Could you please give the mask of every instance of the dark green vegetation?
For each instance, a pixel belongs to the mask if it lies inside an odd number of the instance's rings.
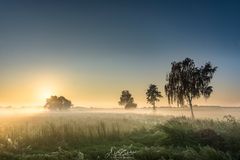
[[[52,96],[46,100],[46,105],[45,103],[44,108],[46,108],[52,110],[64,110],[68,109],[72,106],[72,102],[64,97],[62,96],[56,97],[58,96]]]
[[[51,117],[39,115],[42,118],[48,119],[44,121],[34,118],[30,120],[35,123],[21,124],[17,123],[11,126],[2,127],[0,137],[0,154],[1,160],[84,160],[142,160],[240,160],[240,122],[231,116],[227,116],[222,120],[195,120],[183,117],[174,118],[170,118],[150,116],[120,115],[115,114],[100,114],[93,118],[87,115],[81,118],[69,119],[69,115],[55,116],[51,112]]]

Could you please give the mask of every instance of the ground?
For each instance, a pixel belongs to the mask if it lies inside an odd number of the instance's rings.
[[[240,137],[239,108],[232,108],[207,107],[203,108],[195,108],[196,120],[188,118],[189,114],[188,109],[170,108],[163,108],[153,111],[149,109],[126,110],[120,109],[73,109],[69,111],[61,112],[51,112],[44,110],[26,109],[15,109],[1,110],[0,125],[0,155],[1,159],[10,160],[55,160],[60,159],[79,160],[83,159],[94,160],[98,159],[109,160],[119,160],[124,159],[139,160],[180,159],[236,159],[240,159]],[[211,114],[214,109],[214,116]]]

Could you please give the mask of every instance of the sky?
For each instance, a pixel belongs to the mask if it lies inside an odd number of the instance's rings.
[[[232,0],[203,0],[199,1],[187,0],[127,0],[40,0],[0,0],[0,106],[44,105],[46,98],[51,95],[62,95],[71,100],[74,105],[92,107],[118,107],[119,98],[122,90],[126,89],[130,91],[139,107],[150,106],[146,102],[145,91],[151,83],[157,84],[159,89],[164,96],[157,105],[162,106],[168,106],[163,87],[166,83],[166,76],[170,69],[171,62],[182,60],[187,57],[192,58],[199,67],[210,60],[218,69],[212,81],[214,91],[209,100],[202,98],[193,101],[194,104],[205,105],[240,106],[240,64],[240,2]]]

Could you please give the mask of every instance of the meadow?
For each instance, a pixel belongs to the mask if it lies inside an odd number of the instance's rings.
[[[236,160],[240,159],[240,133],[239,108],[203,108],[195,109],[197,118],[195,120],[188,118],[189,114],[188,109],[168,108],[163,108],[154,112],[150,109],[127,110],[117,109],[74,109],[70,111],[60,112],[54,111],[23,109],[13,110],[1,110],[0,125],[0,159],[5,160],[99,160],[182,160]],[[218,110],[212,117],[209,110]]]

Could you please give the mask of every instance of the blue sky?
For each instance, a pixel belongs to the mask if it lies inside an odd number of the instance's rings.
[[[198,65],[210,61],[219,67],[213,82],[215,92],[208,101],[202,100],[194,102],[198,104],[211,105],[229,105],[233,106],[240,105],[239,83],[240,81],[239,66],[240,54],[240,2],[228,0],[203,0],[199,1],[185,0],[150,0],[146,1],[122,0],[97,1],[89,0],[80,1],[74,0],[44,0],[40,1],[34,0],[0,0],[0,69],[1,77],[0,104],[4,105],[9,104],[17,105],[34,104],[42,104],[42,100],[36,98],[38,93],[36,88],[49,87],[52,93],[69,97],[78,105],[106,106],[117,106],[119,95],[122,89],[129,89],[133,94],[137,102],[142,106],[146,106],[145,97],[145,91],[150,83],[157,83],[162,93],[165,82],[165,77],[170,68],[170,63],[189,57],[195,60]],[[158,104],[167,105],[166,97]],[[23,89],[30,94],[18,95]]]

